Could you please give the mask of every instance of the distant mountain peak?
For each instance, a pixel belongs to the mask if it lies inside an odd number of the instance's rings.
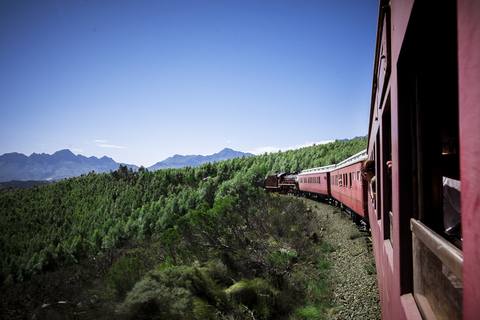
[[[204,163],[209,162],[219,161],[231,159],[236,158],[240,158],[244,156],[255,156],[250,153],[239,152],[229,148],[225,148],[217,153],[210,155],[206,156],[200,155],[190,155],[184,156],[176,154],[175,155],[155,164],[147,169],[151,171],[160,169],[173,168],[181,168],[186,166],[195,167],[199,166]]]
[[[58,151],[54,153],[51,157],[55,157],[57,158],[64,159],[75,160],[76,158],[75,154],[68,149],[64,149],[59,151]],[[45,155],[48,156],[50,155]]]
[[[57,151],[52,155],[61,154],[70,155],[74,155],[73,152],[72,152],[68,149],[63,149],[58,151]]]

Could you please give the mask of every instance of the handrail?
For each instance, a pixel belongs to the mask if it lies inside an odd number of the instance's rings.
[[[418,220],[412,218],[410,221],[412,233],[430,249],[451,271],[460,281],[463,281],[462,267],[463,265],[463,252],[457,248]]]

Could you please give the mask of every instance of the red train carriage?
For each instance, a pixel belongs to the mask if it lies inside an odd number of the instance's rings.
[[[364,150],[338,164],[304,170],[298,175],[298,180],[300,193],[306,196],[323,199],[333,199],[342,204],[353,218],[356,223],[359,218],[368,222],[368,218],[366,212],[366,200],[367,184],[361,178],[360,170],[363,161],[367,159],[367,155],[366,150]]]
[[[331,196],[342,203],[355,221],[357,223],[357,215],[368,221],[366,204],[365,200],[368,187],[368,183],[362,179],[361,172],[360,172],[362,164],[367,158],[366,150],[364,150],[336,165],[335,169],[330,172],[331,186]]]
[[[330,184],[330,171],[334,169],[336,165],[327,166],[304,170],[298,175],[299,189],[303,195],[310,197],[318,198],[323,200],[327,200],[331,197]]]
[[[415,0],[380,0],[370,114],[368,153],[370,159],[376,162],[376,200],[369,203],[368,207],[379,286],[383,319],[478,319],[480,312],[480,166],[480,0],[464,0],[435,2]],[[392,160],[392,171],[390,176],[386,162]]]

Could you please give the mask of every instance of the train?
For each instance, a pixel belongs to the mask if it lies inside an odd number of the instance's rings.
[[[274,174],[269,175],[265,178],[264,185],[264,190],[268,193],[273,193],[288,194],[310,198],[342,207],[352,218],[355,223],[362,225],[366,229],[368,229],[369,219],[367,209],[367,201],[368,184],[362,178],[361,168],[364,161],[369,160],[366,148],[337,164],[302,170],[299,174],[298,172]]]
[[[369,224],[377,271],[378,287],[383,319],[478,319],[480,315],[480,94],[480,0],[446,0],[438,3],[422,0],[379,0],[379,6],[372,83],[367,149],[336,165],[304,170],[300,173],[271,177],[271,184],[276,179],[276,190],[281,190],[280,178],[289,176],[289,187],[281,191],[333,201],[345,207],[355,219]],[[374,184],[362,178],[362,166],[367,161],[374,163]]]

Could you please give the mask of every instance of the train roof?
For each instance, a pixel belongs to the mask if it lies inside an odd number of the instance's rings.
[[[361,161],[367,160],[368,158],[367,150],[365,149],[358,153],[344,160],[337,164],[335,169],[339,169],[350,165]]]
[[[336,165],[328,165],[330,166],[326,166],[314,168],[302,170],[300,174],[298,175],[302,175],[316,173],[329,172],[335,170]]]
[[[317,173],[330,172],[350,165],[361,161],[367,160],[368,158],[367,150],[365,149],[356,154],[338,163],[338,164],[320,167],[302,170],[300,174],[298,175],[303,175]]]

